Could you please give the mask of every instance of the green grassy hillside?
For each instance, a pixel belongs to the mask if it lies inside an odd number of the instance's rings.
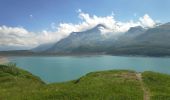
[[[0,100],[19,100],[23,98],[27,98],[27,96],[30,96],[35,93],[38,89],[42,88],[45,84],[45,83],[41,81],[38,77],[34,76],[28,72],[17,68],[13,66],[0,65]]]
[[[151,99],[154,100],[170,100],[170,75],[163,74],[152,72],[145,72],[141,75],[143,75],[143,80],[145,83],[147,88],[148,87],[150,89]]]
[[[121,70],[102,71],[98,72],[93,72],[88,74],[84,76],[79,79],[67,82],[59,83],[47,84],[42,81],[37,77],[28,72],[21,69],[17,68],[13,65],[0,65],[0,100],[144,100],[147,95],[149,99],[154,100],[166,100],[170,99],[170,76],[168,75],[151,72],[145,72],[141,74],[139,74],[133,71]]]

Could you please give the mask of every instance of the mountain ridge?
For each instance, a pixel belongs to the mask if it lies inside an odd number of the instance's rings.
[[[101,24],[97,25],[91,29],[81,32],[73,32],[67,37],[61,40],[53,45],[49,48],[42,52],[47,53],[67,53],[65,54],[74,53],[72,54],[81,53],[96,53],[115,54],[131,54],[142,55],[140,54],[147,55],[169,55],[170,53],[170,45],[166,44],[170,42],[169,37],[170,39],[170,23],[166,23],[160,25],[153,28],[147,28],[147,29],[140,26],[132,27],[126,32],[119,36],[110,36],[109,38],[102,35],[101,30],[100,32],[100,27],[106,28],[105,26]]]

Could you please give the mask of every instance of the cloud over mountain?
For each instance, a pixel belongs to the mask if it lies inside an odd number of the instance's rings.
[[[141,23],[144,27],[154,27],[155,23],[156,24],[154,20],[147,14],[146,13],[143,17],[139,18],[139,19]]]
[[[126,22],[119,21],[114,18],[114,15],[111,15],[103,17],[98,16],[94,15],[89,15],[88,13],[82,12],[81,10],[78,11],[78,15],[81,20],[81,22],[77,24],[69,23],[61,23],[57,26],[55,26],[55,23],[53,23],[52,28],[56,30],[50,31],[44,30],[40,32],[31,32],[24,28],[20,27],[14,27],[4,26],[0,26],[0,47],[7,46],[13,46],[27,48],[31,48],[36,46],[40,44],[51,42],[56,42],[66,37],[72,32],[79,32],[87,30],[92,28],[99,24],[106,26],[107,27],[101,27],[100,30],[103,34],[109,33],[110,34],[117,34],[122,33],[128,31],[130,27],[140,26],[145,27],[154,27],[156,22],[147,14],[146,14],[142,17],[140,17],[138,21],[133,21],[133,20]]]

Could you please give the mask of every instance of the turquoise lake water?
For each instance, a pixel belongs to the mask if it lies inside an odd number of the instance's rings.
[[[90,72],[103,70],[118,69],[123,69],[134,70],[138,72],[149,71],[153,71],[170,74],[170,58],[150,57],[128,57],[114,56],[103,55],[99,56],[68,56],[48,57],[12,57],[8,59],[11,59],[9,60],[18,64],[16,65],[38,76],[43,80],[48,83],[57,82],[62,82],[80,78],[82,76]]]

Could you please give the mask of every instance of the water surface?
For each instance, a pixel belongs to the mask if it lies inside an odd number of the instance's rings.
[[[114,56],[103,55],[99,56],[68,56],[48,57],[11,57],[9,60],[18,64],[16,65],[38,76],[43,80],[48,83],[55,82],[61,82],[76,79],[90,72],[102,70],[119,69],[121,69],[134,70],[138,72],[149,71],[153,71],[170,74],[170,58],[163,58],[157,57],[159,58],[149,57],[128,57]]]

